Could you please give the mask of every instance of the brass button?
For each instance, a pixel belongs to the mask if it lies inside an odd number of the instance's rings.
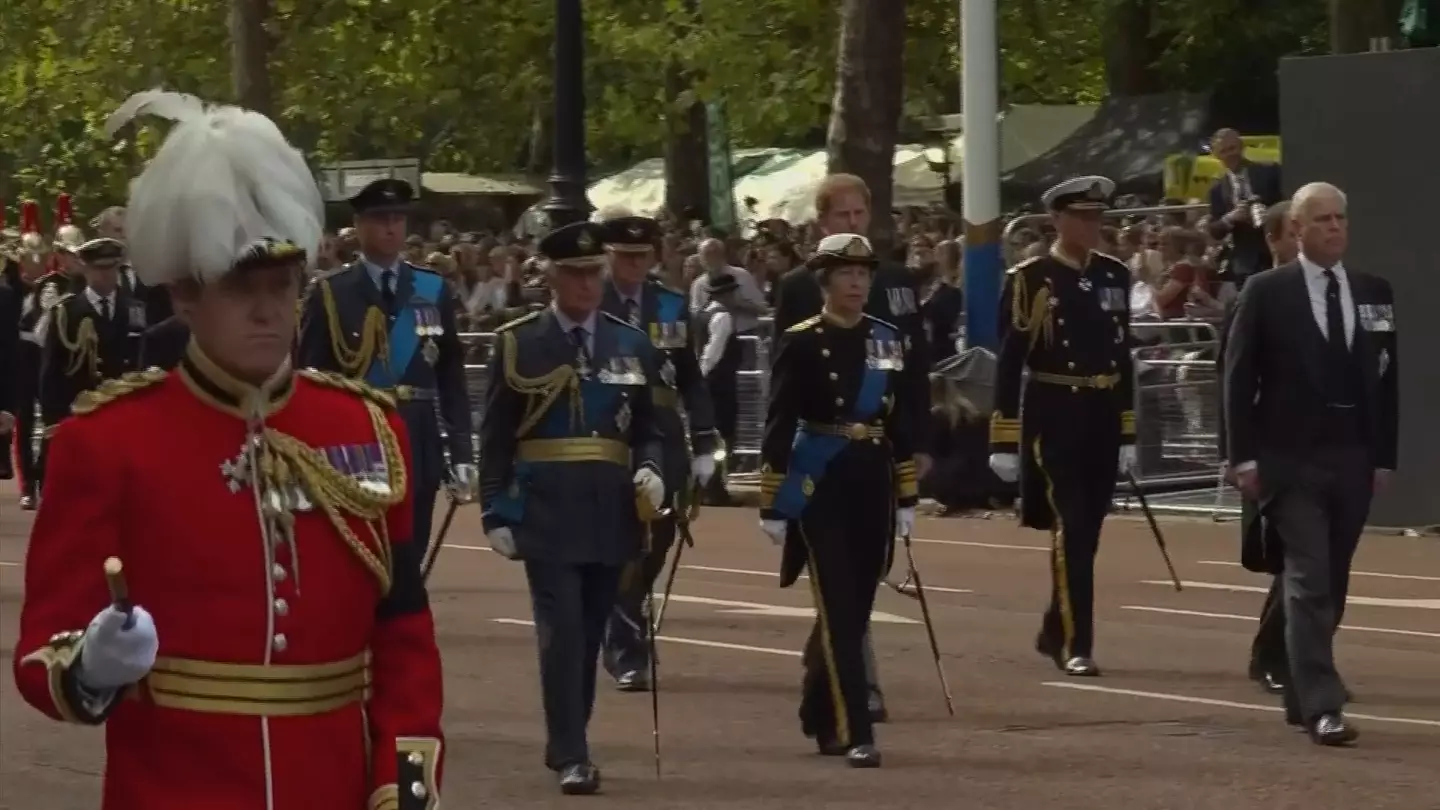
[[[424,756],[419,752],[411,752],[408,756],[408,761],[411,766],[420,766],[424,764]]]
[[[285,599],[279,598],[274,601],[273,607],[275,614],[282,617],[288,615],[289,610],[288,603]]]
[[[411,792],[414,797],[418,799],[423,799],[427,797],[428,792],[422,782],[412,782],[411,788]]]
[[[827,348],[822,348],[821,355],[826,358],[830,357],[831,351]]]
[[[1068,369],[1073,370],[1076,368],[1076,364],[1072,361],[1067,363],[1067,367]]]
[[[823,327],[817,327],[815,330],[816,334],[822,334],[825,332],[824,331]]]
[[[845,403],[844,399],[840,397],[836,397],[835,402],[836,406],[843,406]]]
[[[284,652],[288,645],[288,641],[285,635],[283,633],[274,635],[272,641],[272,647],[277,652]]]
[[[1063,318],[1058,318],[1057,320],[1057,324],[1061,326],[1065,326],[1065,319]]]
[[[598,431],[592,431],[591,436],[593,438],[599,438],[600,435]]]
[[[874,445],[878,445],[882,442],[881,441],[878,437],[871,440]]]
[[[1078,393],[1079,389],[1078,387],[1074,386],[1073,385],[1070,389],[1071,393]]]
[[[1117,368],[1117,362],[1112,360],[1110,363],[1110,367],[1113,369]]]
[[[838,374],[834,372],[830,372],[828,375],[829,379],[832,381],[838,380]]]
[[[1067,339],[1062,339],[1062,346],[1067,347],[1071,344],[1070,343]]]
[[[275,582],[282,582],[287,578],[287,573],[283,566],[277,563],[272,566],[272,577]]]

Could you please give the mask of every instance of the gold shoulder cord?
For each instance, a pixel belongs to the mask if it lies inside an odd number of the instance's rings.
[[[524,377],[519,374],[516,359],[518,344],[513,331],[504,331],[502,335],[502,350],[504,354],[504,372],[507,384],[513,390],[528,397],[526,412],[516,433],[517,438],[523,436],[538,423],[553,404],[568,389],[571,393],[571,426],[573,432],[577,425],[583,426],[583,405],[579,388],[579,378],[574,367],[569,365],[560,366],[543,375],[536,377]]]
[[[1042,285],[1034,294],[1033,299],[1029,297],[1025,267],[1019,267],[1012,275],[1013,281],[1011,303],[1012,326],[1019,332],[1029,333],[1031,351],[1043,334],[1047,347],[1053,340],[1053,330],[1049,308],[1049,304],[1051,293],[1048,285]],[[1026,309],[1027,298],[1030,306],[1027,313]]]
[[[98,335],[91,318],[82,318],[73,341],[68,334],[68,317],[63,303],[54,306],[54,327],[64,348],[71,354],[71,360],[64,373],[67,377],[75,375],[84,365],[92,377],[99,377]]]
[[[375,307],[368,307],[360,332],[360,346],[353,351],[345,340],[343,327],[329,280],[320,280],[319,284],[333,352],[338,363],[347,376],[361,377],[377,354],[381,361],[388,364],[389,356],[389,343],[385,316]]]
[[[408,484],[405,463],[399,443],[386,418],[385,407],[375,400],[367,399],[364,403],[384,459],[387,475],[386,487],[366,487],[354,478],[335,469],[322,452],[289,435],[270,428],[265,428],[260,461],[261,475],[267,486],[279,492],[291,491],[298,483],[326,516],[345,542],[375,576],[383,594],[389,594],[392,578],[392,555],[386,517],[388,510],[403,501]],[[362,542],[344,518],[346,514],[366,523],[372,543]],[[311,379],[326,384],[325,380],[306,374]],[[336,385],[345,390],[353,390],[346,386]]]
[[[92,413],[101,407],[129,394],[149,387],[166,379],[169,372],[159,368],[151,368],[144,371],[128,372],[118,378],[103,381],[96,389],[83,392],[75,399],[71,409],[71,415],[82,415]]]

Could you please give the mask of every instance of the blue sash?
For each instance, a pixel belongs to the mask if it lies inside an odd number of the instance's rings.
[[[810,433],[802,428],[797,432],[792,449],[788,470],[776,493],[772,509],[786,519],[795,521],[799,518],[830,463],[851,440],[843,436]],[[867,365],[851,414],[851,421],[862,423],[871,421],[883,406],[883,397],[887,388],[887,370]],[[884,330],[877,324],[874,330],[877,338],[887,335],[894,336],[888,329]]]
[[[530,471],[529,463],[516,460],[514,466],[511,481],[506,490],[486,502],[484,511],[486,515],[495,515],[506,526],[519,526],[523,521],[525,511],[526,493],[529,487]]]
[[[418,347],[421,336],[417,333],[414,307],[407,300],[397,314],[388,336],[389,363],[372,361],[366,373],[366,382],[377,388],[393,388],[403,379]],[[438,274],[412,271],[414,297],[433,307],[437,307],[443,287],[443,280]]]

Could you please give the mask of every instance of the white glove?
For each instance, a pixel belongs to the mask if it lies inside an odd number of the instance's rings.
[[[1135,445],[1122,445],[1120,448],[1117,463],[1117,470],[1120,476],[1125,476],[1135,467],[1137,460],[1137,453]]]
[[[770,538],[773,544],[778,546],[784,544],[788,529],[788,521],[779,519],[761,519],[761,525],[762,531]]]
[[[454,466],[452,470],[452,479],[449,483],[448,487],[453,498],[460,503],[468,503],[474,500],[478,489],[478,469],[475,464],[463,463]]]
[[[896,531],[896,535],[900,537],[907,537],[912,535],[915,523],[915,511],[914,507],[897,508],[895,521]]]
[[[999,479],[1007,483],[1014,483],[1019,479],[1020,460],[1018,455],[1013,453],[992,453],[989,458],[989,466]]]
[[[717,464],[713,455],[708,454],[704,454],[695,457],[692,461],[691,466],[691,470],[694,477],[700,485],[704,486],[708,483],[715,473]]]
[[[637,489],[650,503],[653,509],[659,511],[662,507],[664,496],[664,485],[659,475],[648,467],[642,467],[634,475],[633,482]]]
[[[502,526],[495,529],[486,535],[488,543],[493,551],[507,559],[514,560],[518,558],[518,551],[510,528]]]
[[[158,638],[153,618],[145,609],[135,605],[130,615],[111,606],[99,612],[91,621],[82,642],[78,680],[84,686],[95,691],[113,691],[137,683],[147,675],[154,665],[158,651]],[[128,629],[124,626],[132,615],[134,623]]]

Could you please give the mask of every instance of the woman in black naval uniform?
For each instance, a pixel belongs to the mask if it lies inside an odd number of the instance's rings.
[[[805,735],[815,739],[822,755],[843,755],[852,767],[879,767],[868,701],[863,645],[877,586],[891,563],[894,537],[913,529],[917,486],[907,402],[896,402],[904,386],[906,343],[898,327],[863,313],[877,260],[866,238],[853,234],[834,234],[823,239],[809,262],[825,295],[823,313],[789,327],[781,337],[774,364],[762,450],[761,519],[763,531],[784,548],[780,583],[787,588],[808,567],[817,610],[817,631],[825,664],[807,672],[799,715]]]

